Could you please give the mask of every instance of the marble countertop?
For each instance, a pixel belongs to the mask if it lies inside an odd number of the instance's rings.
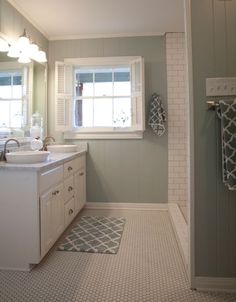
[[[49,157],[47,161],[41,163],[29,164],[16,164],[4,162],[0,162],[0,171],[3,170],[21,170],[40,171],[47,170],[64,163],[65,162],[71,160],[75,158],[79,155],[81,155],[87,152],[87,148],[80,149],[80,150],[76,152],[64,153],[50,153]]]

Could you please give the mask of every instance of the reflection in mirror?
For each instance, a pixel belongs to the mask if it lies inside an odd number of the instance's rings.
[[[8,57],[6,52],[0,52],[0,139],[8,135],[10,131],[12,136],[29,136],[30,123],[32,114],[37,112],[42,116],[43,120],[44,135],[46,135],[47,102],[47,65],[33,61],[28,64],[24,64],[18,63],[17,59]]]

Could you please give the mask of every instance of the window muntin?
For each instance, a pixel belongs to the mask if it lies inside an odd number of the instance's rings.
[[[0,126],[4,125],[8,127],[22,127],[22,119],[24,114],[23,109],[23,73],[20,69],[15,71],[0,71]]]
[[[75,67],[74,74],[74,127],[90,128],[131,127],[131,93],[130,70],[129,66],[122,67],[100,68],[83,68]]]

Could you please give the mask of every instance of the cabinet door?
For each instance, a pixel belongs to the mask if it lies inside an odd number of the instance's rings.
[[[49,191],[41,197],[40,198],[41,219],[41,256],[45,255],[48,250],[49,250],[53,243],[54,236],[53,232],[52,223],[51,218],[52,220],[52,193],[53,192]]]
[[[84,206],[86,202],[86,172],[85,168],[79,171],[80,183],[80,200],[81,208],[84,207]]]
[[[80,170],[74,175],[75,195],[75,213],[78,213],[82,208],[85,204],[86,200],[86,175],[85,168],[84,168]]]
[[[53,197],[52,200],[52,220],[51,220],[53,231],[53,236],[54,240],[52,241],[56,241],[59,236],[60,236],[64,229],[64,209],[63,190],[63,184],[59,184],[52,192]]]
[[[41,256],[45,255],[47,252],[58,238],[64,229],[64,212],[63,189],[63,184],[54,187],[46,193],[40,198],[41,220]]]

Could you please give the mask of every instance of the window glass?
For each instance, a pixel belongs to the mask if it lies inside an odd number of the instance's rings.
[[[75,127],[93,127],[93,99],[87,99],[83,100],[79,99],[81,100],[76,100],[75,105]]]
[[[11,76],[8,76],[3,73],[2,76],[0,73],[0,99],[8,99],[12,97],[11,92]]]
[[[112,99],[106,98],[104,99],[100,98],[98,99],[94,99],[94,127],[112,127],[113,123],[112,116]]]
[[[100,68],[75,68],[75,108],[74,123],[75,127],[131,127],[131,94],[130,71],[130,67],[119,67],[115,68],[108,68],[104,69]]]
[[[114,127],[130,127],[131,125],[131,99],[129,98],[118,98],[114,99],[114,104],[113,115],[114,113],[113,119],[113,123]]]
[[[113,92],[113,86],[112,71],[110,70],[95,70],[94,87],[94,95],[95,97],[102,96],[108,96],[108,97],[112,96]]]
[[[130,73],[128,68],[120,68],[114,70],[114,95],[117,96],[128,96],[132,93],[131,92]]]
[[[17,127],[21,128],[22,124],[22,101],[11,101],[9,102],[10,106],[10,113],[11,127]]]
[[[13,99],[17,99],[22,98],[22,76],[20,75],[15,75],[17,76],[13,76],[13,80],[12,93],[12,97]]]
[[[22,91],[22,73],[15,71],[17,72],[0,71],[0,126],[4,124],[8,127],[22,127],[22,112],[23,108]]]
[[[3,101],[1,102],[0,103],[0,126],[5,125],[8,127],[10,124],[10,118],[9,120],[10,114],[10,110],[9,101]]]
[[[75,92],[77,97],[83,96],[84,97],[93,96],[93,72],[92,72],[89,70],[80,70],[76,72],[76,92]]]

